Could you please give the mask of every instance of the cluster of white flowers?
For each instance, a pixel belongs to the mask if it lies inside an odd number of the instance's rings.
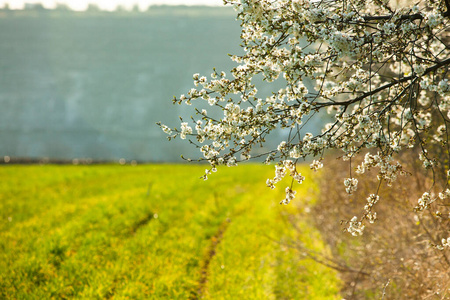
[[[266,183],[269,188],[273,189],[275,188],[275,184],[283,179],[286,174],[286,169],[284,165],[278,166],[280,165],[276,165],[275,168],[275,177],[272,179],[267,179]]]
[[[357,188],[358,180],[355,178],[346,178],[344,181],[344,183],[345,189],[348,194],[351,194],[357,190]]]
[[[294,162],[290,160],[286,160],[283,162],[285,167],[288,169],[290,174],[289,175],[299,184],[301,184],[305,179],[306,178],[299,173],[297,171],[295,162]]]
[[[238,65],[230,71],[231,76],[215,70],[209,77],[194,73],[194,87],[187,94],[174,99],[174,103],[192,105],[198,100],[223,113],[222,118],[208,111],[196,109],[192,120],[195,132],[187,122],[182,121],[180,130],[158,123],[171,140],[178,136],[183,139],[189,138],[212,168],[222,165],[235,166],[242,160],[263,157],[266,164],[275,163],[276,177],[267,180],[267,186],[273,188],[289,172],[293,182],[301,183],[305,178],[296,172],[295,164],[308,156],[314,159],[310,166],[314,171],[322,168],[322,160],[327,149],[340,150],[344,161],[350,161],[355,157],[366,154],[364,160],[357,168],[356,173],[361,174],[372,168],[378,168],[378,179],[390,185],[406,171],[394,158],[398,153],[420,146],[420,157],[425,168],[436,168],[435,159],[424,150],[448,145],[447,129],[450,124],[450,86],[448,76],[450,61],[450,48],[445,43],[450,23],[448,2],[427,0],[397,9],[389,8],[389,1],[223,0],[235,8],[242,27],[241,37],[244,54],[230,56]],[[332,118],[318,134],[303,133],[304,125],[321,111],[327,111]],[[276,129],[289,131],[289,138],[263,153],[253,149],[265,145],[266,139]],[[261,78],[270,86],[281,77],[286,86],[277,89],[269,96],[258,91],[255,82]],[[356,190],[358,181],[350,175],[344,182],[345,190],[350,194]],[[419,210],[429,206],[431,202],[424,194],[419,202]],[[291,201],[295,193],[290,187],[283,203]],[[352,234],[364,225],[351,222]],[[313,89],[304,87],[306,81],[314,83]],[[366,218],[373,221],[377,216],[371,213]]]
[[[310,165],[310,169],[314,171],[316,171],[322,168],[323,167],[323,163],[317,160],[313,160],[313,161]]]
[[[192,129],[188,124],[187,122],[183,122],[182,124],[181,122],[181,129],[180,136],[182,139],[186,139],[186,136],[190,134],[192,134],[193,130]]]
[[[440,193],[439,194],[439,198],[443,200],[446,199],[450,198],[450,189],[447,188],[446,190]]]
[[[295,197],[296,191],[292,190],[290,187],[286,187],[285,191],[286,193],[286,197],[279,203],[285,205],[289,204],[291,200]]]
[[[366,212],[365,216],[369,221],[370,223],[374,223],[377,219],[377,213],[372,211],[375,204],[379,201],[379,196],[371,193],[367,199],[367,203],[364,208]]]
[[[444,250],[446,248],[450,248],[450,237],[446,238],[448,239],[443,238],[441,241],[441,245],[437,245],[436,248],[439,250]]]
[[[365,227],[361,221],[358,221],[358,219],[355,215],[348,223],[347,231],[354,236],[362,235]]]
[[[416,211],[421,211],[429,208],[431,203],[432,203],[437,199],[434,197],[428,192],[424,192],[422,196],[418,199],[418,206],[415,207]]]
[[[441,24],[442,24],[443,20],[442,14],[434,11],[432,11],[424,14],[425,16],[425,20],[427,25],[432,28],[435,28]]]
[[[276,165],[275,168],[275,177],[272,179],[267,179],[266,182],[267,186],[273,189],[275,188],[275,184],[282,180],[287,174],[287,171],[289,171],[289,175],[291,176],[293,181],[295,181],[299,184],[301,184],[305,179],[305,177],[301,175],[301,174],[297,172],[296,163],[291,160],[284,160],[281,165]],[[293,195],[296,193],[292,194]],[[294,197],[290,198],[291,199]]]
[[[392,163],[392,156],[381,155],[380,153],[374,154],[366,153],[364,160],[361,164],[357,166],[356,171],[357,174],[362,174],[374,167],[379,168],[379,171],[377,176],[378,180],[385,180],[388,185],[391,185],[393,181],[397,179],[398,175],[404,175],[405,173],[402,168],[402,165],[398,162]]]
[[[425,72],[425,69],[423,65],[414,65],[413,67],[414,71],[418,76],[422,76]]]

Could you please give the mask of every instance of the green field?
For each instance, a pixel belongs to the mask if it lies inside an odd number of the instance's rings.
[[[305,181],[294,204],[287,206],[278,205],[283,193],[283,185],[272,191],[264,186],[265,179],[273,176],[273,166],[246,165],[236,168],[222,168],[207,181],[199,180],[205,166],[193,165],[153,165],[131,166],[106,165],[84,166],[27,166],[12,165],[0,167],[0,299],[63,299],[67,298],[88,299],[282,299],[339,299],[339,282],[336,272],[303,257],[300,252],[289,245],[294,241],[317,251],[326,251],[318,233],[312,226],[305,208],[314,204],[314,191],[317,187],[310,181]]]

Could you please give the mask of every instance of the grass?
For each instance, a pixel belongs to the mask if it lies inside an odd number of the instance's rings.
[[[288,244],[292,240],[300,241],[315,251],[327,251],[318,233],[303,211],[307,205],[313,205],[312,191],[316,188],[311,182],[303,184],[297,205],[281,206],[277,203],[283,197],[282,185],[274,192],[264,186],[264,179],[274,176],[272,167],[247,165],[236,168],[222,168],[206,182],[199,180],[205,167],[196,165],[90,166],[15,166],[0,167],[0,271],[0,298],[13,299],[58,299],[73,298],[100,299],[199,299],[338,299],[340,283],[335,272],[306,258]],[[291,216],[300,216],[292,226]]]

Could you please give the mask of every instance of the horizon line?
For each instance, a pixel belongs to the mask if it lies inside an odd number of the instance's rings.
[[[77,8],[70,5],[68,3],[58,2],[51,6],[45,5],[42,3],[37,3],[25,2],[20,6],[13,6],[12,8],[10,2],[5,2],[1,8],[0,6],[0,10],[22,11],[31,10],[46,10],[50,11],[55,10],[65,11],[82,12],[92,10],[108,12],[127,11],[144,12],[148,11],[151,7],[178,7],[216,7],[230,7],[223,4],[215,3],[202,3],[184,4],[178,3],[174,4],[168,3],[159,3],[144,5],[140,3],[135,2],[130,4],[121,4],[119,3],[112,8],[106,8],[96,3],[88,3],[82,8]]]

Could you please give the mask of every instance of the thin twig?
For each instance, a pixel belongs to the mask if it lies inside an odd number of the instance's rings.
[[[381,300],[383,300],[386,294],[386,289],[390,282],[390,280],[389,278],[383,289],[383,292]]]

